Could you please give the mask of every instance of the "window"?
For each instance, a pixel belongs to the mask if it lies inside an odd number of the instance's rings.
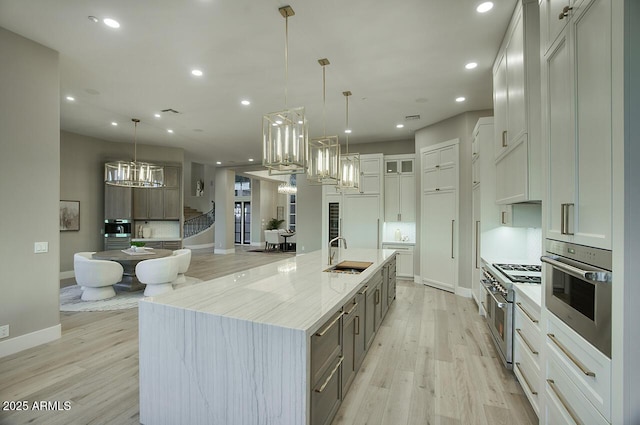
[[[295,231],[296,229],[296,196],[296,194],[289,195],[289,211],[288,218],[289,224],[288,226],[290,230]],[[294,174],[290,176],[290,183],[292,186],[296,186],[296,175]]]
[[[251,196],[251,186],[250,179],[247,177],[236,175],[235,180],[235,197]]]

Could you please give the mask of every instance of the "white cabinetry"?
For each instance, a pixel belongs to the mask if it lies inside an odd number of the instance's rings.
[[[562,412],[579,419],[578,423],[608,423],[611,418],[611,360],[599,351],[552,314],[549,314],[547,323],[546,348],[546,384],[551,397],[547,396],[546,409],[553,409],[550,399],[561,405]],[[545,412],[545,417],[555,414]]]
[[[383,156],[382,154],[364,154],[360,156],[360,169],[361,173],[360,180],[360,193],[369,194],[380,194],[382,189],[382,178]]]
[[[603,0],[585,0],[574,3],[564,19],[565,23],[555,37],[556,26],[550,22],[543,22],[542,29],[551,28],[549,36],[554,38],[544,58],[543,75],[543,124],[548,176],[547,237],[605,249],[612,249],[612,122],[611,59],[612,51],[611,28],[611,2]],[[550,10],[556,2],[546,1],[542,3],[543,16],[548,16],[550,21],[557,20],[562,9]]]
[[[540,180],[540,159],[541,161],[539,126],[540,118],[539,103],[540,99],[539,58],[539,18],[537,0],[520,0],[517,4],[505,37],[494,64],[494,153],[496,161],[496,203],[507,204],[541,199]]]
[[[413,279],[414,273],[414,245],[404,244],[382,243],[382,249],[393,249],[397,251],[396,260],[397,261],[396,274],[398,277],[409,278]]]
[[[540,358],[542,351],[543,343],[540,325],[541,309],[539,305],[534,302],[520,291],[516,285],[516,301],[514,311],[514,372],[520,383],[535,412],[539,415],[540,401],[543,392],[541,382],[541,363]]]
[[[385,156],[384,160],[385,164],[384,185],[384,217],[386,222],[415,222],[415,201],[416,197],[415,188],[415,183],[414,162],[413,155],[407,156],[405,155],[399,156]]]
[[[429,147],[421,149],[421,163],[422,181],[421,200],[422,204],[421,213],[421,233],[420,244],[421,256],[421,277],[424,284],[455,292],[457,285],[458,252],[457,234],[458,212],[458,139]]]
[[[329,240],[337,236],[343,236],[347,241],[349,248],[367,248],[378,249],[381,244],[381,227],[383,215],[382,190],[381,186],[383,158],[382,154],[361,155],[361,182],[360,191],[352,190],[344,193],[336,192],[334,186],[323,186],[323,210],[322,214],[323,226],[322,246],[326,247]]]

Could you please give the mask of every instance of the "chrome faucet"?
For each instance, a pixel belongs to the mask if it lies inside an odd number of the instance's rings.
[[[336,241],[338,241],[338,248],[340,246],[340,242],[339,241],[342,240],[343,242],[344,248],[347,249],[347,242],[345,238],[340,236],[339,236],[330,240],[328,244],[328,264],[332,266],[333,258],[336,252],[334,252],[332,256],[331,251],[332,243]]]

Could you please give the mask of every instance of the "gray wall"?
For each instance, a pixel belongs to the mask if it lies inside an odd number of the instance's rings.
[[[311,185],[307,182],[306,177],[298,176],[296,181],[298,189],[296,201],[296,247],[297,253],[304,253],[322,249],[322,186],[318,185]]]
[[[4,347],[15,346],[15,337],[47,329],[51,330],[54,338],[59,335],[59,229],[60,123],[59,62],[58,53],[0,27],[0,94],[0,184],[0,234],[3,242],[0,246],[0,325],[10,325],[10,337],[0,340]],[[48,253],[34,254],[34,242],[48,242]],[[27,345],[35,345],[39,341],[32,341]]]
[[[185,153],[183,169],[183,183],[184,205],[198,210],[204,213],[210,210],[212,206],[212,201],[214,201],[215,177],[216,168],[214,165],[198,163],[191,158]],[[202,166],[202,178],[204,182],[204,193],[202,197],[195,196],[195,184],[196,176],[194,175],[200,173],[196,170],[192,174],[192,166],[194,162]]]
[[[230,169],[216,169],[215,186],[216,220],[215,241],[214,252],[229,252],[234,250],[234,197],[235,171]]]
[[[415,153],[415,143],[414,139],[407,139],[409,140],[367,143],[350,144],[349,149],[350,152],[365,154],[370,154],[381,153],[385,155],[406,154]]]
[[[472,198],[471,153],[472,131],[479,118],[493,115],[493,110],[482,110],[463,113],[419,130],[415,134],[415,152],[419,154],[420,149],[453,139],[459,139],[459,218],[458,241],[459,247],[458,280],[458,286],[464,288],[471,288],[471,254],[473,230],[472,225]],[[420,235],[421,206],[420,183],[421,172],[416,172],[416,213],[416,235]],[[414,257],[416,273],[420,273],[420,239],[418,238]],[[421,170],[420,158],[418,154],[417,159],[416,170]]]
[[[104,162],[111,160],[119,160],[132,158],[133,143],[116,143],[68,132],[60,131],[60,199],[80,201],[80,232],[60,232],[60,271],[65,272],[73,271],[73,253],[81,251],[99,251],[104,249],[103,227],[104,221]],[[138,145],[138,157],[142,160],[183,165],[184,149],[144,145]]]

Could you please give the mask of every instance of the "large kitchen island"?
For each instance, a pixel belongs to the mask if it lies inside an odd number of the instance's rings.
[[[389,306],[395,297],[395,250],[350,249],[341,251],[341,259],[372,264],[359,274],[324,272],[329,267],[326,250],[302,255],[145,299],[139,303],[140,383],[140,421],[144,424],[266,424],[317,425],[330,423],[342,399],[358,369]]]

